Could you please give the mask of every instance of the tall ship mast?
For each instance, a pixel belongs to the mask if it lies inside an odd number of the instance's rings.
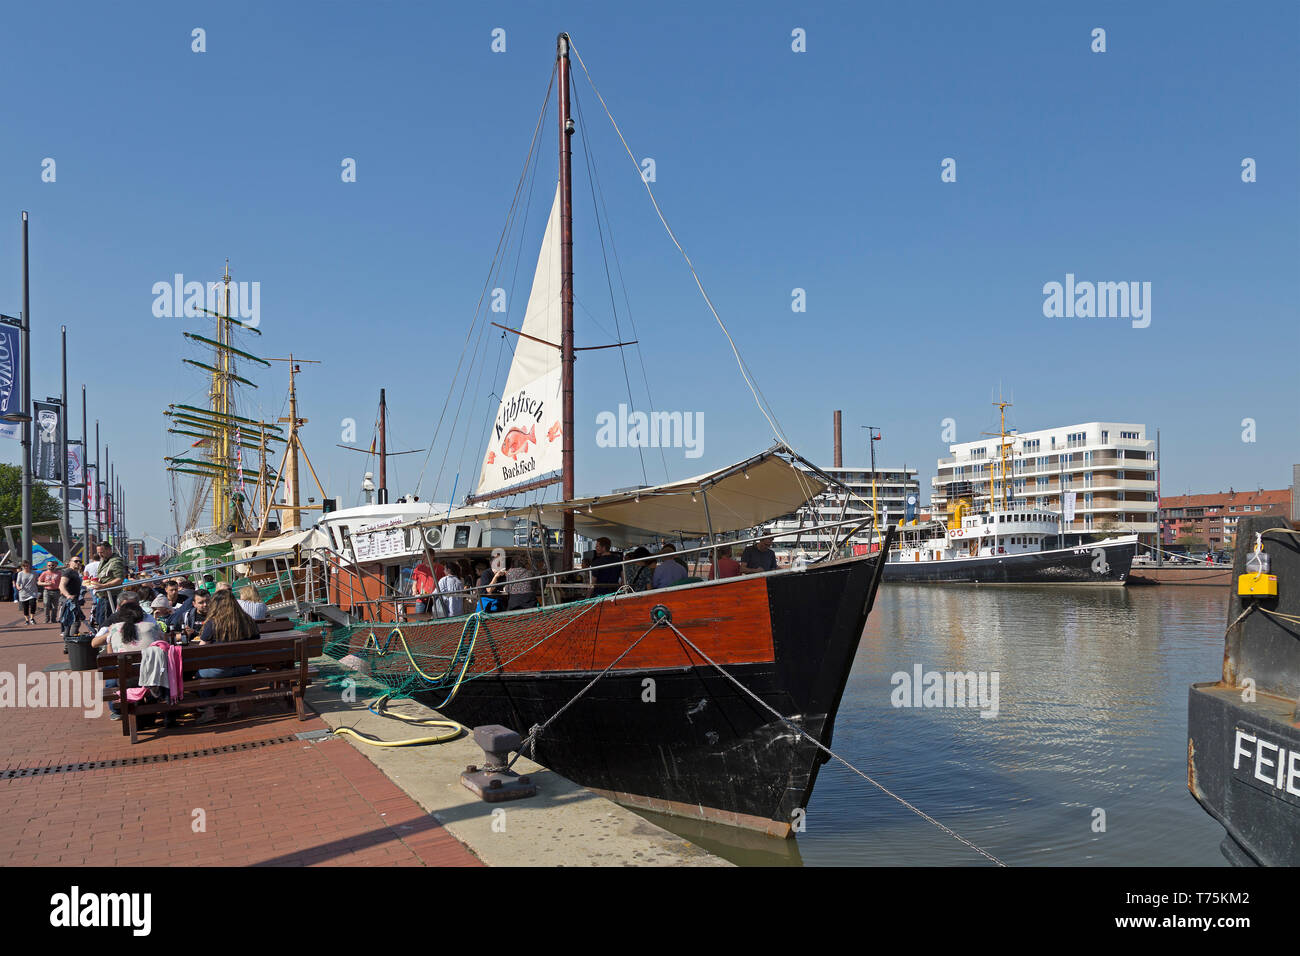
[[[213,336],[184,331],[183,336],[206,352],[207,361],[187,357],[181,361],[207,373],[207,406],[173,402],[164,412],[169,424],[168,433],[190,440],[187,450],[164,458],[172,480],[173,508],[177,534],[176,555],[171,564],[176,570],[193,569],[224,559],[230,552],[234,538],[256,535],[265,518],[266,502],[262,491],[277,475],[268,463],[268,452],[284,440],[282,425],[240,415],[240,391],[258,386],[239,372],[246,366],[270,367],[269,361],[236,345],[237,336],[262,334],[255,324],[243,321],[232,311],[232,279],[227,261],[218,296],[219,310],[199,309],[214,322]]]
[[[798,570],[779,569],[765,539],[754,542],[751,573],[702,577],[670,558],[670,542],[701,571],[701,559],[720,569],[720,546],[800,507],[834,481],[784,443],[691,478],[576,498],[574,353],[610,344],[574,344],[572,138],[586,131],[570,114],[572,43],[559,34],[552,82],[557,93],[559,161],[553,194],[547,182],[538,197],[550,204],[530,293],[517,327],[498,326],[515,339],[513,358],[486,434],[476,487],[461,505],[381,504],[327,514],[315,529],[328,537],[326,597],[307,610],[337,623],[330,650],[358,666],[388,695],[413,697],[467,726],[502,724],[530,734],[520,750],[568,779],[629,805],[787,836],[800,824],[828,746],[848,675],[884,568],[884,557],[825,558]],[[610,569],[638,585],[587,580],[597,564],[572,572],[578,535],[623,549]],[[518,495],[560,485],[560,500],[518,502]],[[444,570],[435,593],[414,581],[417,561],[431,577]],[[504,607],[488,595],[502,574],[513,588]],[[657,560],[657,588],[635,569]],[[662,705],[643,702],[649,685]],[[656,545],[657,557],[632,549]]]

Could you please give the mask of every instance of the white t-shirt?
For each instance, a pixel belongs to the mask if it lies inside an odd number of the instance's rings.
[[[447,617],[461,616],[464,597],[462,594],[450,594],[449,592],[464,590],[463,582],[455,575],[448,573],[438,581],[437,589],[440,593],[443,607]]]
[[[166,640],[156,624],[150,621],[143,621],[135,626],[136,641],[129,643],[122,641],[122,624],[118,623],[114,624],[107,629],[108,636],[107,647],[110,652],[117,653],[127,650],[142,650],[154,642]]]

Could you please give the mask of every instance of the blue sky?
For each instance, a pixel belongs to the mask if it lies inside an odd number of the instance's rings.
[[[329,492],[356,504],[364,457],[334,448],[349,417],[367,445],[380,386],[388,389],[394,449],[428,448],[489,267],[552,68],[556,32],[568,30],[637,156],[656,160],[655,193],[793,443],[813,459],[829,463],[832,409],[844,409],[848,463],[865,460],[863,423],[883,427],[880,460],[933,473],[943,418],[954,418],[962,442],[996,424],[991,391],[1014,393],[1011,423],[1025,430],[1092,420],[1137,421],[1162,430],[1166,492],[1285,486],[1298,459],[1294,352],[1300,231],[1299,5],[1141,4],[712,5],[498,4],[190,4],[11,6],[4,15],[5,96],[0,105],[0,313],[20,310],[18,212],[31,212],[34,396],[58,392],[58,325],[68,325],[73,403],[83,381],[128,493],[131,534],[171,532],[163,406],[203,396],[182,329],[204,332],[201,322],[153,317],[151,286],[174,275],[215,280],[228,256],[235,279],[261,282],[261,354],[319,359],[299,380],[307,446]],[[644,406],[643,361],[657,409],[704,412],[704,457],[646,454],[649,481],[699,472],[766,448],[771,437],[688,273],[659,223],[580,70],[574,80],[584,122],[575,147],[575,276],[580,344],[605,344],[615,335],[582,148],[596,165],[641,346],[627,352],[634,402]],[[594,493],[644,480],[636,451],[595,447],[595,415],[629,399],[617,351],[585,352],[578,362],[578,492]],[[506,372],[496,332],[484,339],[487,368],[466,397],[462,428],[429,455],[420,497],[446,500],[459,466],[459,497],[475,479],[493,391]],[[1042,286],[1070,273],[1082,280],[1151,282],[1152,324],[1140,330],[1124,319],[1044,318]],[[518,323],[555,173],[553,112],[544,129],[528,221],[510,237],[511,320]],[[243,404],[252,414],[280,415],[286,384],[283,368],[252,374],[260,386]],[[393,459],[393,496],[415,489],[426,455]],[[340,181],[342,158],[357,159],[357,183]],[[957,160],[957,182],[939,181],[943,158]],[[206,29],[207,53],[191,52],[192,28]],[[1241,182],[1242,158],[1257,161],[1258,182]],[[1106,53],[1090,52],[1093,28],[1106,29]],[[806,29],[807,53],[791,51],[792,29]],[[791,312],[792,289],[806,290],[807,312]],[[41,182],[43,158],[57,161],[57,181]],[[506,53],[491,52],[493,28],[506,30]],[[1242,419],[1256,420],[1257,441],[1242,442]],[[623,338],[632,337],[616,274]]]

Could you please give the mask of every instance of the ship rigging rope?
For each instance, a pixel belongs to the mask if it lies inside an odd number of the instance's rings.
[[[602,95],[596,86],[576,46],[570,37],[569,45],[631,161],[636,168],[654,208],[670,239],[685,261],[705,302],[727,340],[743,377],[751,391],[757,406],[768,422],[778,440],[789,445],[784,433],[756,383],[752,378],[735,342],[708,295],[692,261],[669,225],[642,170]]]
[[[955,839],[999,866],[1007,866],[1004,862],[954,831],[890,790],[834,752],[769,705],[706,654],[666,617],[658,619],[605,668],[594,677],[555,713],[541,724],[534,724],[505,769],[510,770],[525,753],[535,760],[535,743],[549,726],[561,716],[603,678],[653,631],[660,626],[668,627],[705,661],[757,703],[800,736],[804,737],[817,747],[914,813]]]
[[[606,248],[600,206],[597,202],[595,176],[587,141],[586,128],[580,98],[576,94],[573,98],[578,118],[578,125],[582,132],[580,139],[588,175],[588,180],[593,206],[593,216],[597,229],[615,326],[615,342],[622,342],[621,326],[613,287],[608,254]],[[624,375],[630,410],[635,411],[636,406],[632,393],[625,350],[621,346],[618,350]],[[650,484],[646,471],[644,452],[638,443],[637,450],[643,475],[643,481],[646,485]],[[670,480],[667,471],[666,456],[661,446],[660,451],[664,457],[665,481]],[[613,235],[611,227],[610,241],[613,245]]]
[[[653,206],[670,239],[683,258],[709,310],[726,338],[744,380],[749,388],[759,410],[767,421],[777,439],[789,448],[793,448],[776,418],[775,413],[748,368],[732,336],[713,304],[692,261],[667,222],[666,218],[655,197],[651,187],[607,104],[591,76],[580,53],[570,37],[569,44],[591,87],[631,161],[636,168]],[[803,484],[806,480],[800,474],[799,479]]]
[[[887,788],[834,752],[765,702],[741,682],[710,658],[669,620],[664,620],[668,627],[682,640],[715,669],[760,705],[797,733],[808,740],[819,749],[835,759],[902,805],[964,845],[975,851],[997,865],[1005,867],[1005,863],[987,851],[968,840]]]
[[[524,166],[511,203],[499,241],[475,310],[476,321],[472,322],[468,331],[437,425],[417,481],[415,494],[420,492],[424,475],[444,421],[475,327],[499,260],[507,243],[509,233],[523,187],[528,178],[528,172],[549,102],[550,92],[556,76],[556,69],[554,66],[530,144]],[[437,481],[440,482],[443,468],[440,467]],[[437,487],[435,483],[434,492],[436,496]],[[446,464],[445,454],[442,465]],[[466,385],[469,380],[466,373]]]
[[[505,770],[509,771],[527,749],[531,759],[535,754],[535,744],[537,739],[548,727],[591,689],[599,681],[605,676],[647,636],[659,626],[666,623],[666,619],[658,619],[603,670],[594,677],[572,698],[542,724],[532,726],[528,735],[520,744],[514,758],[506,765]]]

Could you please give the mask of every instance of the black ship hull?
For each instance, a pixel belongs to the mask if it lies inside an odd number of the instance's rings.
[[[884,578],[885,582],[934,583],[1053,584],[1108,586],[1123,586],[1127,581],[1136,548],[1135,541],[1114,543],[1100,542],[1041,552],[923,561],[891,561],[885,565]]]
[[[1244,597],[1234,592],[1228,603],[1223,669],[1219,682],[1191,685],[1188,706],[1188,790],[1195,799],[1227,832],[1221,851],[1235,865],[1300,866],[1300,626],[1300,541],[1280,516],[1251,516],[1238,522],[1233,578],[1248,573],[1247,558],[1259,533],[1264,552],[1269,555],[1277,593],[1273,596]]]
[[[618,597],[609,602],[609,612],[632,613],[645,629],[656,604],[668,608],[674,624],[711,659],[735,640],[769,628],[772,650],[767,659],[725,664],[734,682],[703,661],[669,629],[661,627],[644,640],[655,642],[659,666],[612,670],[547,729],[536,745],[535,758],[539,763],[592,790],[631,806],[788,836],[806,806],[826,754],[752,699],[751,693],[823,745],[830,744],[836,712],[879,581],[878,561],[858,559],[809,569]],[[487,674],[464,683],[453,700],[439,709],[447,716],[470,726],[501,723],[526,734],[572,701],[598,670],[582,669]],[[417,696],[434,707],[442,702],[431,694]]]

